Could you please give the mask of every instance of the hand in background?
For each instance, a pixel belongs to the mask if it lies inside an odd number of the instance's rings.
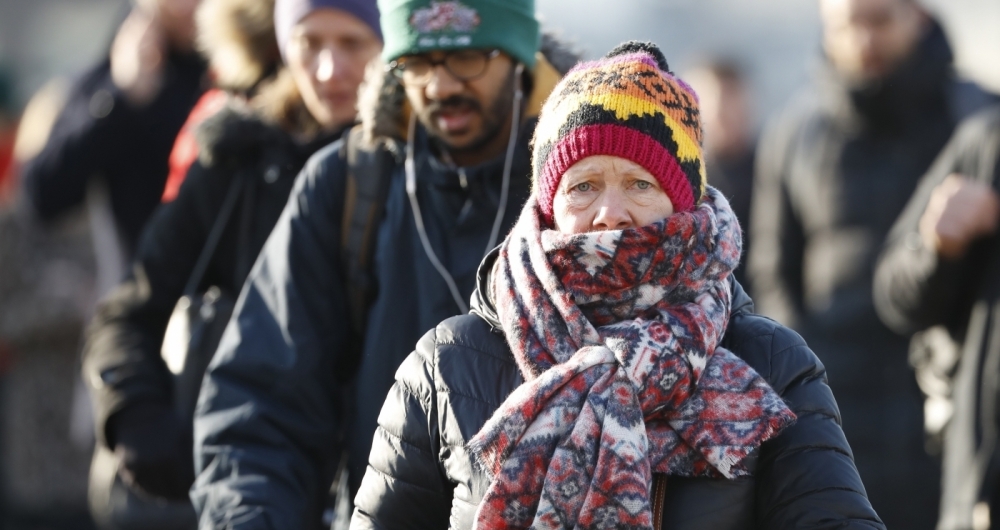
[[[120,27],[111,48],[111,74],[113,82],[125,95],[128,101],[134,106],[141,107],[151,102],[158,94],[163,82],[163,67],[167,51],[166,38],[157,17],[135,8]]]
[[[188,499],[188,491],[194,480],[193,447],[190,428],[184,428],[168,405],[149,402],[132,404],[113,416],[110,425],[114,442],[114,451],[119,461],[119,475],[128,486],[156,497],[179,500]]]
[[[926,245],[936,250],[939,255],[947,259],[957,259],[963,257],[971,242],[978,238],[995,232],[1000,224],[1000,196],[987,184],[956,174],[951,174],[933,190],[929,203],[920,221],[920,233]]]

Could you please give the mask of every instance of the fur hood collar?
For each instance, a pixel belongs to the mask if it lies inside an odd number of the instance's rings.
[[[371,142],[381,139],[393,139],[400,140],[405,138],[409,111],[404,90],[397,78],[386,70],[384,62],[376,61],[369,66],[358,99],[358,117],[364,132],[364,141]],[[527,96],[526,118],[537,117],[542,105],[562,76],[572,68],[581,58],[580,53],[573,49],[571,45],[550,33],[543,33],[541,45],[536,65],[532,72],[533,80],[531,93]]]
[[[198,49],[209,61],[217,86],[226,90],[241,93],[248,93],[263,79],[271,75],[278,67],[280,59],[276,41],[273,20],[275,0],[203,0],[196,11],[197,39]]]
[[[199,151],[198,155],[200,163],[207,168],[233,169],[253,165],[262,153],[283,153],[293,156],[307,157],[322,147],[334,141],[342,135],[344,129],[331,132],[320,132],[310,136],[306,139],[296,137],[244,102],[231,97],[222,109],[199,124],[195,131],[195,138]]]

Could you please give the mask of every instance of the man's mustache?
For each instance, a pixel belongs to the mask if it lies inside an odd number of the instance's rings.
[[[481,105],[475,99],[456,95],[440,101],[433,101],[428,105],[427,110],[432,115],[444,112],[462,110],[481,111]]]

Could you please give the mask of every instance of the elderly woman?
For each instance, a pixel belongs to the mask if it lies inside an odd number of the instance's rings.
[[[754,315],[751,301],[730,275],[740,258],[741,231],[726,198],[705,184],[697,97],[690,88],[672,74],[656,46],[634,42],[621,45],[600,61],[580,64],[563,79],[543,109],[534,140],[534,191],[511,235],[483,264],[471,315],[450,318],[426,335],[400,370],[380,417],[367,473],[358,496],[351,528],[676,528],[683,529],[884,528],[867,499],[840,426],[836,403],[825,381],[823,366],[796,334],[770,320]]]

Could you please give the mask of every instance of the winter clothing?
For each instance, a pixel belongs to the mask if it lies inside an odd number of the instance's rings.
[[[189,170],[199,156],[195,134],[198,126],[205,120],[222,110],[231,96],[251,98],[259,88],[268,86],[278,72],[280,61],[273,20],[275,0],[202,0],[196,12],[199,49],[208,59],[215,88],[206,91],[192,109],[176,139],[169,160],[170,169],[163,192],[162,202],[170,202],[175,198]]]
[[[451,318],[427,333],[397,372],[396,380],[380,415],[368,472],[357,496],[352,528],[472,528],[476,510],[490,485],[490,478],[467,451],[468,441],[525,380],[511,351],[489,287],[494,270],[495,253],[480,268],[479,287],[473,299],[473,315]],[[784,528],[884,528],[868,502],[840,427],[836,404],[826,384],[823,366],[795,333],[769,320],[753,314],[753,304],[738,285],[732,282],[732,314],[720,347],[735,354],[764,378],[799,418],[797,422],[765,444],[746,462],[753,475],[735,479],[654,475],[657,486],[653,497],[660,509],[662,528],[707,529]]]
[[[198,292],[213,286],[235,298],[287,200],[294,178],[309,156],[332,139],[330,134],[301,145],[288,133],[261,120],[236,102],[228,107],[203,123],[198,132],[200,158],[190,171],[175,200],[163,206],[151,220],[128,277],[102,302],[90,327],[84,351],[84,379],[91,384],[99,442],[113,448],[124,440],[140,467],[158,466],[159,471],[178,473],[194,467],[190,460],[191,426],[181,426],[173,413],[171,379],[159,353],[169,318],[194,269],[226,195],[235,180],[244,179],[242,197],[231,216],[202,281]],[[185,496],[193,476],[169,491]],[[147,476],[157,480],[166,480],[151,471]],[[170,439],[149,444],[157,438]]]
[[[916,185],[969,107],[985,104],[989,98],[976,88],[953,80],[952,54],[942,30],[935,24],[908,59],[887,78],[868,86],[853,86],[830,68],[817,86],[804,93],[770,129],[760,144],[751,229],[754,247],[748,270],[762,312],[799,330],[825,363],[844,418],[844,427],[873,504],[890,528],[930,528],[935,517],[937,466],[923,449],[922,402],[907,362],[907,343],[879,323],[871,297],[874,262],[885,236]]]
[[[133,107],[111,80],[110,63],[107,59],[86,73],[76,82],[43,150],[21,168],[25,194],[38,216],[51,221],[84,201],[89,180],[98,176],[106,180],[113,214],[128,254],[134,252],[141,232],[160,200],[168,170],[168,158],[176,136],[204,88],[205,65],[197,55],[170,52],[165,59],[163,84],[157,96],[146,107]]]
[[[502,328],[526,383],[509,397],[469,444],[469,451],[494,479],[477,512],[478,525],[485,528],[569,527],[602,529],[609,522],[652,529],[651,472],[680,476],[748,476],[745,457],[795,419],[782,400],[744,361],[717,346],[729,321],[731,295],[728,277],[740,259],[739,227],[725,199],[713,189],[695,212],[680,212],[646,227],[566,236],[546,227],[536,201],[532,198],[500,251],[491,286]],[[507,509],[518,503],[524,510]]]
[[[220,89],[210,89],[204,93],[190,113],[176,139],[169,158],[169,171],[161,198],[162,202],[169,202],[175,199],[191,167],[197,160],[199,152],[195,135],[197,128],[203,121],[219,112],[226,106],[230,96]]]
[[[535,16],[535,0],[384,0],[378,0],[382,15],[381,22],[385,43],[382,55],[387,63],[406,55],[413,55],[439,50],[499,48],[529,69],[534,68],[540,41],[540,25]]]
[[[196,463],[199,474],[192,495],[204,525],[231,525],[235,528],[310,528],[320,523],[320,510],[345,444],[350,452],[347,462],[353,495],[363,474],[381,402],[392,383],[392,373],[423,333],[460,309],[422,246],[407,193],[402,156],[406,118],[402,88],[393,74],[383,74],[363,90],[359,111],[366,142],[399,154],[388,167],[390,181],[383,216],[376,225],[373,274],[378,291],[370,306],[364,337],[353,337],[341,257],[347,162],[343,140],[317,153],[303,170],[286,210],[263,251],[207,375],[196,417]],[[417,199],[422,208],[426,238],[464,295],[469,295],[497,213],[505,165],[502,157],[461,171],[439,160],[434,142],[419,126],[413,139]],[[541,103],[560,76],[548,61],[538,60],[513,159],[508,202],[501,229],[508,230],[530,191],[529,141]]]
[[[274,19],[275,0],[202,0],[196,12],[197,48],[208,59],[214,84],[218,89],[237,94],[250,95],[262,80],[274,74],[280,62],[280,55],[275,34]]]
[[[994,107],[965,122],[922,181],[889,236],[877,269],[874,295],[880,315],[894,330],[909,333],[935,326],[945,326],[953,340],[960,342],[960,358],[957,370],[950,382],[954,415],[945,430],[940,530],[973,529],[973,508],[979,501],[989,504],[992,521],[1000,520],[1000,472],[994,463],[999,455],[994,434],[1000,420],[989,412],[1000,396],[995,367],[1000,354],[1000,329],[995,325],[1000,307],[1000,233],[975,241],[962,259],[942,260],[933,249],[926,246],[919,234],[919,221],[927,207],[931,193],[949,174],[958,173],[1000,189],[1000,108]]]
[[[691,211],[704,193],[705,175],[701,144],[702,135],[697,96],[686,83],[672,74],[663,55],[655,45],[633,41],[621,45],[610,52],[601,60],[580,64],[567,74],[545,106],[535,141],[537,153],[534,159],[534,183],[539,205],[547,221],[551,222],[553,200],[564,173],[577,162],[589,156],[610,155],[634,161],[653,175],[671,200],[676,211]]]
[[[304,18],[317,9],[333,9],[343,11],[352,15],[370,27],[379,39],[382,40],[382,33],[379,22],[379,9],[375,0],[275,0],[274,22],[278,45],[283,57],[287,63],[287,48],[290,42],[292,29]]]

